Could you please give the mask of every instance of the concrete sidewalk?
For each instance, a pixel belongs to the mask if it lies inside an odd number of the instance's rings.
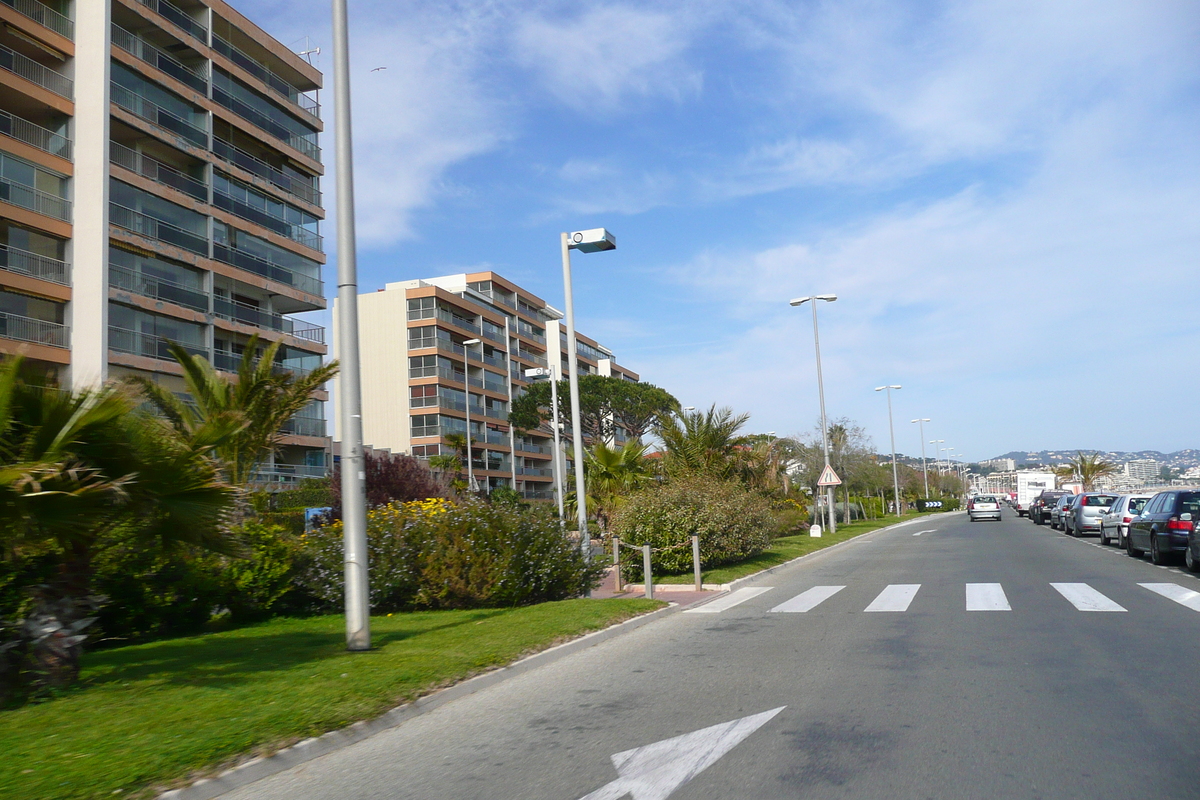
[[[719,590],[708,590],[696,591],[693,584],[654,584],[654,598],[686,607],[707,600],[724,593]],[[622,587],[616,587],[614,571],[611,567],[607,570],[600,586],[593,590],[591,597],[598,599],[604,599],[617,597],[631,598],[644,596],[642,584],[627,584]]]

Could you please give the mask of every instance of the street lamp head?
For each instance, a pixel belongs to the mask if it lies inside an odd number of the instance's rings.
[[[575,249],[587,253],[612,250],[616,248],[615,236],[603,228],[573,232],[567,235],[569,249]]]
[[[932,421],[928,418],[917,418],[919,419],[914,419],[909,422],[913,423],[920,423],[930,421]]]
[[[802,305],[806,302],[814,300],[823,300],[829,302],[836,301],[838,295],[832,294],[824,294],[822,295],[801,297],[790,300],[789,303],[793,307]]]
[[[882,391],[886,389],[898,389],[896,390],[903,388],[899,385],[888,385],[886,386],[876,387],[874,391]]]
[[[692,406],[691,406],[684,407],[683,411],[694,411],[696,407]]]
[[[470,339],[462,341],[462,346],[473,346],[481,343],[481,339]]]

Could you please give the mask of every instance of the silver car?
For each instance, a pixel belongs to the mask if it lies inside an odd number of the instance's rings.
[[[1086,492],[1077,496],[1076,501],[1064,510],[1065,530],[1068,535],[1078,537],[1087,533],[1099,533],[1102,515],[1109,511],[1117,497],[1113,493],[1091,492]]]
[[[968,501],[968,512],[970,521],[974,522],[978,519],[995,519],[997,522],[1001,520],[1000,500],[994,496],[988,495],[979,495]]]
[[[1106,513],[1101,516],[1100,539],[1101,545],[1106,545],[1115,540],[1119,549],[1126,549],[1129,526],[1134,517],[1138,516],[1152,495],[1137,494],[1139,495],[1120,495]]]
[[[1066,513],[1069,513],[1070,504],[1074,501],[1075,495],[1069,493],[1063,495],[1056,500],[1054,506],[1049,515],[1051,528],[1062,531]]]

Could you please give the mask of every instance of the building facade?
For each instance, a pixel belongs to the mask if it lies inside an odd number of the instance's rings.
[[[279,342],[278,369],[299,372],[313,369],[326,353],[324,329],[289,315],[323,308],[320,174],[319,71],[220,0],[2,0],[0,36],[0,353],[23,353],[64,385],[81,387],[128,375],[143,375],[182,393],[180,371],[166,348],[170,341],[207,358],[220,370],[234,371],[250,337]],[[322,391],[288,425],[283,449],[258,477],[265,482],[284,482],[324,473],[329,451]]]
[[[510,406],[528,384],[524,370],[549,367],[565,378],[568,364],[566,334],[561,313],[533,294],[491,271],[389,283],[383,290],[358,296],[364,444],[425,458],[449,452],[446,435],[466,434],[469,409],[474,476],[484,490],[511,486],[528,499],[553,499],[553,432],[549,425],[528,433],[517,433],[507,422]],[[639,375],[617,364],[613,353],[594,340],[577,332],[577,358],[580,374],[596,374],[638,381]],[[569,467],[565,457],[559,454],[561,467]],[[617,444],[627,435],[618,430]]]
[[[1155,459],[1135,459],[1125,463],[1124,468],[1125,477],[1132,483],[1154,483],[1160,479],[1162,465]]]

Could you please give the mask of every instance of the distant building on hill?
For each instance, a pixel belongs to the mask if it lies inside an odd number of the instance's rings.
[[[1124,468],[1125,476],[1132,482],[1143,483],[1155,481],[1160,477],[1161,465],[1156,459],[1136,459],[1125,463]]]

